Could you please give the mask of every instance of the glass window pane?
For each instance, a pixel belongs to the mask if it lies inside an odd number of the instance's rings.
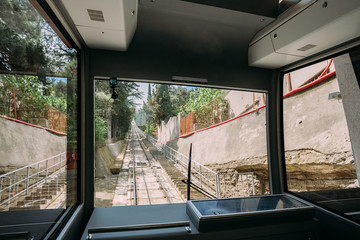
[[[175,203],[186,201],[189,157],[191,144],[191,178],[190,199],[225,198],[269,194],[266,137],[266,117],[265,94],[232,90],[225,90],[213,88],[119,81],[109,80],[95,80],[95,136],[96,140],[95,179],[95,206],[110,206]]]
[[[67,47],[27,0],[9,0],[0,2],[0,34],[1,38],[0,51],[0,183],[0,211],[22,210],[63,209],[76,203],[77,154],[78,124],[78,89],[77,54],[75,50]]]
[[[336,206],[344,205],[343,201],[347,201],[347,206],[353,206],[351,202],[353,197],[359,198],[359,186],[349,132],[342,101],[342,95],[340,91],[335,67],[331,59],[325,61],[288,73],[284,75],[284,99],[283,103],[284,121],[285,154],[288,190],[294,192],[308,200],[315,202],[324,207],[346,214],[355,211]]]

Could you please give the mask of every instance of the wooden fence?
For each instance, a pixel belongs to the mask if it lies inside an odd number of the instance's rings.
[[[194,120],[194,112],[192,112],[185,116],[186,117],[181,118],[180,123],[181,135],[183,135],[189,133],[193,131]]]
[[[66,127],[67,123],[66,118],[66,114],[63,113],[50,106],[48,106],[47,118],[48,120],[48,128],[52,129],[59,132],[66,133]]]

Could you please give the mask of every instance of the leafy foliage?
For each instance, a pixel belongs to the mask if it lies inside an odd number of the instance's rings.
[[[77,147],[76,143],[78,138],[78,124],[79,120],[78,107],[78,103],[79,99],[78,94],[78,88],[77,65],[77,60],[74,56],[65,66],[61,74],[63,76],[67,78],[66,87],[66,93],[64,92],[64,86],[58,83],[56,87],[55,86],[56,91],[55,92],[57,96],[62,97],[66,97],[66,103],[67,125],[67,140],[69,149]]]
[[[196,122],[200,125],[199,128],[206,127],[211,125],[222,121],[228,119],[229,113],[229,106],[227,100],[223,96],[223,90],[207,88],[199,88],[195,91],[191,92],[188,102],[181,107],[183,115],[187,114],[194,111],[195,115]]]
[[[139,91],[137,90],[138,86],[136,83],[126,82],[119,82],[118,86],[115,90],[119,97],[115,100],[111,98],[111,90],[107,81],[95,81],[95,114],[96,118],[102,119],[106,121],[105,128],[108,135],[107,138],[113,138],[117,137],[124,138],[129,129],[134,115],[135,109],[135,104],[134,99],[140,97]],[[102,132],[101,130],[103,126],[99,119],[99,125],[95,124],[95,131]],[[100,129],[96,129],[99,127]]]
[[[29,1],[21,0],[2,0],[0,3],[0,34],[1,38],[0,47],[0,71],[7,72],[15,72],[26,74],[37,75],[43,84],[48,84],[45,75],[48,74],[57,75],[61,73],[69,62],[76,57],[76,51],[68,48],[60,39],[46,22],[35,10]]]
[[[198,88],[191,92],[188,100],[186,104],[182,106],[181,110],[184,115],[185,115],[199,108],[213,100],[215,98],[223,94],[223,91],[218,89],[204,88]]]
[[[151,126],[147,125],[145,127],[144,132],[147,133],[154,133],[156,129],[156,125],[154,123],[152,124],[149,125]]]
[[[170,99],[169,89],[169,85],[159,84],[156,87],[155,95],[154,99],[153,114],[156,124],[160,124],[162,120],[164,120],[169,117],[172,116],[172,107]]]
[[[0,86],[1,92],[0,99],[2,107],[0,113],[11,117],[15,117],[30,121],[31,118],[35,118],[40,116],[44,116],[47,106],[51,106],[64,113],[66,112],[66,96],[59,96],[55,90],[58,86],[65,84],[61,81],[48,85],[43,85],[36,76],[28,76],[0,75]],[[14,112],[16,107],[17,114]],[[14,116],[18,114],[21,116]]]
[[[98,141],[104,141],[107,133],[107,129],[106,120],[103,118],[99,116],[96,116],[95,119],[95,126],[96,124],[95,133],[95,140]]]
[[[2,0],[0,3],[0,72],[8,75],[0,75],[0,99],[1,105],[0,109],[1,113],[12,117],[16,117],[28,122],[48,127],[48,106],[51,106],[67,115],[67,124],[66,129],[68,137],[68,143],[73,143],[77,141],[78,112],[78,87],[76,51],[67,47],[34,8],[29,1],[23,0]],[[47,75],[65,77],[64,81],[46,77]],[[39,119],[45,119],[47,120],[39,123]]]
[[[177,86],[170,86],[169,89],[170,98],[171,104],[173,108],[173,115],[177,115],[178,113],[182,112],[182,106],[184,106],[188,101],[190,97],[191,92],[195,91],[193,90],[188,91],[185,87]]]

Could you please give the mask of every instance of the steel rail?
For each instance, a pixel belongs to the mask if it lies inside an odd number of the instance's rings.
[[[151,205],[151,202],[149,190],[147,185],[145,177],[145,173],[142,165],[141,164],[141,169],[144,185],[145,183],[145,188],[147,195],[149,205]],[[134,140],[139,142],[139,144],[141,147],[143,151],[145,156],[146,156],[146,155],[143,148],[142,147],[138,138],[138,135],[136,129],[133,129],[136,140],[135,138]],[[149,164],[151,163],[148,160]]]
[[[148,160],[150,167],[152,170],[163,191],[165,195],[165,196],[170,203],[174,202],[172,201],[170,196],[168,192],[156,170],[156,169],[153,168],[151,160],[151,157],[149,157],[145,149],[145,147],[142,141],[140,140],[138,140],[143,151],[145,155],[147,160]]]
[[[132,159],[133,161],[133,191],[134,205],[137,205],[137,195],[136,190],[137,192],[136,187],[136,169],[135,154],[133,138],[133,133],[132,131],[130,143]]]

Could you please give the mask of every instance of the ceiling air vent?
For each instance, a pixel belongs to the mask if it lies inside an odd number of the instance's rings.
[[[96,21],[105,22],[103,14],[103,12],[98,10],[87,9],[89,16],[91,20]]]
[[[312,44],[308,44],[296,50],[304,52],[314,47],[315,47],[317,46]]]

